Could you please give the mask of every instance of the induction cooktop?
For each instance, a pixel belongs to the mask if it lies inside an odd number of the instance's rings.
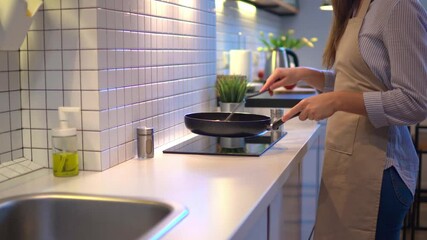
[[[278,131],[270,131],[258,136],[243,138],[235,138],[215,137],[198,135],[181,143],[167,149],[163,151],[163,153],[184,154],[218,155],[252,156],[256,157],[260,156],[276,143],[278,141],[286,135],[286,132]]]

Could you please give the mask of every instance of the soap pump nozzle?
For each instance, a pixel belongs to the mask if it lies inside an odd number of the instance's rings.
[[[66,136],[75,135],[76,133],[76,128],[70,128],[68,124],[68,114],[66,113],[75,112],[79,112],[81,108],[77,107],[59,107],[58,110],[59,124],[59,128],[53,129],[53,135],[58,136]]]

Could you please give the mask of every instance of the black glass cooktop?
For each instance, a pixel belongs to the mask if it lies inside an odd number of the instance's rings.
[[[248,156],[260,156],[282,138],[286,135],[286,132],[271,131],[259,136],[244,138],[235,138],[213,137],[199,135],[174,146],[163,151],[163,153],[190,154],[215,155],[225,155]]]

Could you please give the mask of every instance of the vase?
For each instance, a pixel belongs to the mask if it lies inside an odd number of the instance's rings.
[[[231,112],[236,106],[240,104],[241,103],[235,102],[219,102],[220,107],[220,111],[223,112]],[[244,112],[244,108],[245,102],[243,102],[236,110],[235,112]]]

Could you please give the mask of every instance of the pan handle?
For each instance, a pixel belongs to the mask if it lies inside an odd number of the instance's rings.
[[[284,123],[281,118],[280,119],[276,121],[272,124],[271,125],[271,130],[278,130],[280,126]],[[300,112],[298,112],[298,113],[291,117],[291,119],[300,115]]]

